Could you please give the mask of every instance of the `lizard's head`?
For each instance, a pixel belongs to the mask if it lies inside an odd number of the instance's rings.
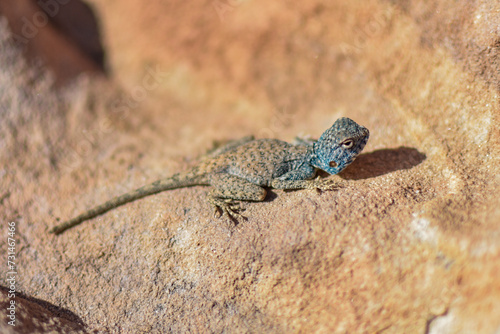
[[[314,167],[321,169],[331,174],[337,174],[350,164],[358,155],[363,149],[369,138],[369,130],[348,118],[339,118],[332,126],[322,134],[318,141],[314,143],[314,154],[311,163]]]

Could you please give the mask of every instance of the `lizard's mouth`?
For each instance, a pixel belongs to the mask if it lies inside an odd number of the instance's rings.
[[[339,165],[334,161],[330,161],[329,164],[330,167],[333,168],[337,167]]]

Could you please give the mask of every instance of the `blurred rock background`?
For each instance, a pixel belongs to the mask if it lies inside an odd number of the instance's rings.
[[[93,332],[135,333],[170,332],[497,333],[500,329],[500,205],[499,92],[500,4],[494,1],[312,1],[305,3],[273,3],[245,0],[148,1],[0,0],[0,213],[3,228],[2,249],[7,249],[7,222],[16,222],[17,327],[8,326],[7,312],[0,312],[0,328],[4,333]],[[320,194],[312,191],[271,191],[264,203],[244,203],[248,219],[235,227],[213,216],[203,187],[174,190],[140,200],[88,222],[57,237],[47,234],[49,228],[109,198],[190,167],[215,144],[248,135],[292,140],[297,134],[317,137],[340,116],[346,116],[369,128],[372,134],[364,153],[339,176],[349,181],[345,188]],[[7,275],[0,277],[2,310],[9,304]]]

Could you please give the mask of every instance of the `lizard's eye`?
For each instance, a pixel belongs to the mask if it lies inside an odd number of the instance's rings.
[[[355,142],[351,139],[348,139],[346,140],[341,143],[342,147],[348,149],[352,147],[354,143]]]
[[[330,167],[333,168],[337,167],[339,165],[334,161],[330,161],[329,164]]]

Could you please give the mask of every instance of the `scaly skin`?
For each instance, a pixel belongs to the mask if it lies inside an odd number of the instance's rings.
[[[296,145],[274,139],[264,139],[254,140],[250,137],[230,143],[209,155],[190,171],[176,174],[115,198],[53,228],[50,233],[59,234],[72,227],[122,205],[153,194],[168,190],[199,185],[208,185],[212,187],[207,199],[216,209],[220,208],[223,214],[234,218],[241,217],[238,204],[232,201],[263,201],[266,196],[266,187],[281,189],[311,189],[330,190],[335,188],[336,184],[328,180],[313,179],[318,169],[324,170],[330,174],[337,174],[351,163],[363,149],[369,137],[369,130],[347,118],[340,118],[316,141],[300,141]]]

